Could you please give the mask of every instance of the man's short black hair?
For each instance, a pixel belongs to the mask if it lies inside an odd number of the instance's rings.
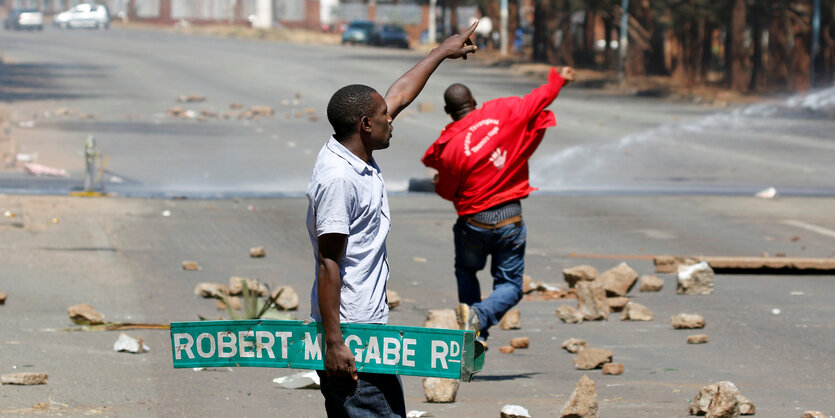
[[[328,103],[327,110],[327,117],[335,132],[335,138],[340,141],[356,131],[359,123],[363,116],[372,116],[376,110],[374,101],[371,95],[377,91],[368,86],[357,84],[353,84],[344,87],[335,92]]]

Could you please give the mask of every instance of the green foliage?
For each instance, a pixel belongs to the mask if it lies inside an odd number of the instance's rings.
[[[269,286],[267,296],[263,298],[259,297],[258,289],[248,289],[247,280],[242,280],[242,312],[233,308],[230,296],[223,294],[216,294],[212,296],[224,303],[231,320],[264,319],[289,320],[294,319],[291,313],[282,312],[277,309],[276,302],[285,289],[281,289],[273,295],[269,291]],[[200,317],[201,321],[206,318]]]

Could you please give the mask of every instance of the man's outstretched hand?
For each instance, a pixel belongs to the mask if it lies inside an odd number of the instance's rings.
[[[474,32],[478,24],[478,20],[476,20],[470,27],[461,33],[449,37],[438,47],[440,52],[442,52],[444,57],[449,58],[467,58],[467,54],[475,52],[478,49],[469,38]]]
[[[575,70],[572,67],[566,66],[559,68],[559,73],[561,77],[565,80],[566,84],[575,80],[576,74]]]

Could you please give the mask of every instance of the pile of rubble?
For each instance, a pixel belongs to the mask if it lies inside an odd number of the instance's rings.
[[[205,121],[212,119],[237,120],[247,120],[258,121],[262,118],[271,118],[276,115],[276,111],[273,107],[264,105],[252,105],[248,107],[240,103],[230,103],[226,111],[219,111],[210,109],[194,110],[179,105],[169,108],[166,112],[167,116],[174,119]],[[292,118],[301,119],[305,118],[313,122],[318,121],[319,118],[314,107],[299,108],[302,104],[301,94],[297,93],[294,99],[288,99],[282,100],[282,105],[288,108],[284,115],[286,119]],[[206,97],[192,94],[180,96],[175,100],[179,103],[202,103],[207,101]]]

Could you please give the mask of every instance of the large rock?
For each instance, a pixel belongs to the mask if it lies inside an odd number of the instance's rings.
[[[604,364],[612,362],[613,355],[612,351],[606,349],[602,349],[586,347],[577,354],[574,359],[575,368],[582,370],[589,370],[599,368]]]
[[[8,296],[4,293],[0,292],[0,305],[4,305],[7,297]]]
[[[387,303],[390,310],[395,308],[400,305],[400,304],[402,300],[399,295],[395,291],[386,289],[386,291]]]
[[[705,319],[702,315],[682,313],[675,316],[671,317],[671,321],[674,328],[679,329],[697,329],[704,328],[706,324]]]
[[[459,385],[459,381],[456,379],[449,379],[429,377],[423,379],[424,392],[427,402],[434,403],[451,403],[455,401],[456,396]]]
[[[662,289],[664,284],[664,280],[654,275],[645,275],[640,277],[640,292],[656,292]]]
[[[602,273],[598,280],[603,285],[604,289],[609,296],[625,296],[635,283],[639,274],[625,263],[622,263],[617,266]]]
[[[583,282],[577,283],[575,290],[578,300],[578,309],[585,320],[607,320],[609,315],[609,307],[606,296],[606,292],[601,284],[597,282]]]
[[[739,390],[732,382],[727,381],[723,381],[703,387],[690,403],[690,415],[705,415],[711,418],[738,418],[742,413],[743,408],[747,415],[753,415],[755,411],[754,405],[747,398],[740,394]]]
[[[299,303],[299,297],[295,290],[290,286],[284,285],[279,287],[273,291],[271,296],[274,297],[278,294],[278,298],[276,300],[276,305],[279,310],[294,310],[298,309]]]
[[[535,287],[533,284],[533,280],[532,277],[524,273],[523,278],[523,293],[526,294],[530,293],[537,289]]]
[[[643,305],[635,302],[627,302],[627,304],[622,313],[620,320],[645,321],[650,321],[654,319],[654,313],[650,309]]]
[[[90,305],[85,303],[72,306],[68,308],[68,317],[75,323],[81,325],[98,325],[104,323],[102,315],[98,312]]]
[[[228,286],[230,295],[241,295],[243,287],[242,283],[246,282],[248,289],[255,292],[260,296],[265,297],[269,295],[269,289],[265,285],[260,283],[256,280],[251,278],[239,277],[234,276],[230,277]]]
[[[531,416],[525,407],[517,405],[505,405],[500,412],[500,418],[531,418]]]
[[[582,265],[564,269],[563,270],[564,278],[570,288],[574,288],[579,281],[594,281],[598,277],[598,273],[596,269],[589,265]]]
[[[266,256],[265,248],[261,246],[257,247],[253,247],[249,250],[251,259],[252,258],[262,258]]]
[[[459,329],[459,327],[455,311],[452,309],[433,309],[428,311],[426,319],[422,327],[431,328],[454,329]]]
[[[228,286],[221,284],[205,282],[197,284],[194,290],[195,295],[207,298],[229,294],[229,290]]]
[[[625,369],[624,365],[620,363],[607,363],[602,366],[602,374],[607,375],[620,375],[624,373]]]
[[[598,400],[596,392],[595,383],[591,379],[584,375],[579,381],[576,387],[560,413],[560,418],[599,418],[598,404]]]
[[[630,300],[629,298],[625,297],[608,297],[607,300],[610,310],[610,312],[622,312],[625,307]]]
[[[183,270],[192,271],[196,271],[200,270],[199,264],[195,261],[191,261],[187,260],[182,262],[182,266]]]
[[[513,348],[520,349],[528,348],[530,344],[530,339],[527,337],[517,337],[519,338],[515,338],[511,339],[510,344]]]
[[[576,353],[582,350],[587,347],[587,343],[585,340],[574,338],[569,338],[562,343],[561,348],[562,348],[571,353]]]
[[[39,385],[48,383],[48,373],[29,373],[22,373],[4,374],[0,377],[0,381],[4,385],[10,384],[13,385]]]
[[[694,335],[688,336],[686,342],[689,344],[700,344],[707,343],[709,340],[709,336],[705,334],[696,334],[698,335]]]
[[[714,275],[713,271],[707,262],[702,261],[696,264],[690,265],[683,265],[678,267],[678,282],[677,293],[689,295],[710,295],[713,291]]]
[[[582,323],[583,319],[583,315],[578,310],[573,307],[569,305],[561,305],[556,312],[556,316],[564,322],[567,323]]]
[[[521,328],[521,314],[519,309],[511,309],[502,317],[499,324],[500,328],[504,330],[519,329]]]

